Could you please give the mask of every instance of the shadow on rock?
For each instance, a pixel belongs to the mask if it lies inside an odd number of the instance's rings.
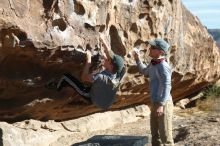
[[[185,140],[188,134],[189,134],[189,130],[185,127],[183,127],[177,130],[177,132],[178,132],[174,139],[175,144],[176,143],[180,141],[184,141],[184,138]]]
[[[72,146],[104,146],[136,146],[143,146],[147,144],[148,142],[148,137],[142,136],[127,136],[111,135],[98,135],[91,138],[84,142],[73,144]]]
[[[0,129],[0,146],[3,146],[3,139],[2,136],[3,138],[3,133],[1,127]]]

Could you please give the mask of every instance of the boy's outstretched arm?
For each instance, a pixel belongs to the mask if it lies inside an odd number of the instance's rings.
[[[149,72],[149,68],[148,67],[150,66],[146,66],[146,65],[141,62],[143,61],[140,61],[139,54],[137,52],[133,51],[132,53],[133,57],[135,60],[138,67],[140,73],[145,74],[143,75],[148,76]]]
[[[104,54],[103,52],[105,59],[110,59],[112,55],[113,57],[114,53],[111,49],[107,42],[105,41],[104,36],[100,34],[99,41],[101,42],[104,49]]]
[[[91,53],[88,49],[86,52],[86,56],[87,58],[86,63],[83,69],[82,75],[81,76],[81,80],[84,82],[92,82],[92,74],[89,73],[89,69],[91,65]]]

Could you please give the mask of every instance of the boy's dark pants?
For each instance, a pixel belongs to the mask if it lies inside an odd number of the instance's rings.
[[[64,74],[62,78],[59,81],[57,85],[57,89],[58,91],[62,89],[63,87],[68,86],[72,87],[73,89],[88,100],[90,100],[89,92],[90,92],[91,87],[87,87],[81,82],[76,78],[69,74]]]

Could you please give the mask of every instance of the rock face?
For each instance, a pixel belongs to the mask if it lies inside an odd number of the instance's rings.
[[[216,42],[218,47],[220,48],[220,29],[209,29],[208,31],[213,37],[213,38]]]
[[[168,60],[171,65],[173,70],[172,83],[173,87],[172,94],[175,101],[200,90],[206,86],[219,79],[220,63],[218,50],[213,40],[197,18],[193,16],[182,4],[180,0],[143,0],[139,1],[135,0],[44,0],[40,1],[30,0],[6,0],[0,2],[0,69],[0,120],[11,122],[32,118],[42,120],[65,120],[87,115],[101,110],[96,107],[85,102],[76,92],[69,88],[64,89],[60,92],[51,91],[44,88],[44,84],[52,78],[59,78],[63,73],[68,72],[79,78],[81,72],[84,64],[85,56],[83,52],[87,49],[97,50],[99,33],[104,34],[109,41],[112,50],[125,58],[128,69],[118,93],[117,100],[110,110],[112,110],[142,103],[149,103],[149,99],[148,80],[139,74],[133,60],[127,56],[130,50],[135,46],[139,45],[142,50],[145,46],[140,43],[147,40],[157,38],[165,38],[172,46],[168,56]],[[143,60],[149,61],[148,52],[141,54]]]
[[[145,118],[149,116],[150,110],[146,105],[140,105],[133,108],[129,108],[125,110],[115,111],[110,111],[103,113],[97,113],[84,117],[79,118],[74,120],[70,120],[61,122],[56,122],[52,120],[45,122],[34,120],[26,120],[21,122],[17,122],[12,124],[9,124],[5,122],[0,122],[0,146],[10,146],[14,145],[19,146],[58,146],[62,145],[69,146],[79,142],[84,141],[97,134],[97,132],[101,131],[115,127],[119,125],[128,124],[139,120]]]

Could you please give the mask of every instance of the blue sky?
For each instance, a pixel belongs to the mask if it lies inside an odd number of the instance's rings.
[[[199,17],[200,20],[207,28],[212,29],[216,28],[220,29],[220,0],[182,0],[183,4],[196,16]]]

